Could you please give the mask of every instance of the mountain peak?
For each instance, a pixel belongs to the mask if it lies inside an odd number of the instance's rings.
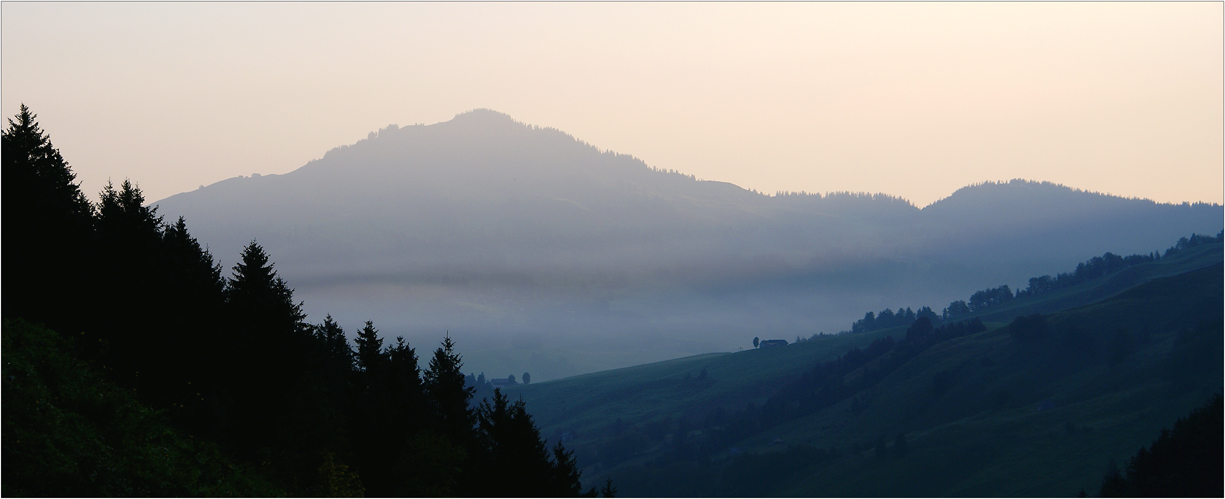
[[[496,122],[513,123],[522,124],[513,119],[510,115],[486,108],[479,108],[457,114],[451,121],[460,123],[465,122],[478,122],[491,123]]]

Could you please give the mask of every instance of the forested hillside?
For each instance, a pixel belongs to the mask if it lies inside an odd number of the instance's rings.
[[[416,349],[400,338],[390,342],[368,321],[350,344],[342,327],[329,316],[320,324],[309,324],[291,287],[278,273],[268,253],[256,242],[247,243],[228,274],[189,232],[184,218],[166,222],[132,182],[106,186],[95,204],[79,191],[70,167],[25,106],[3,131],[4,210],[3,351],[3,492],[5,496],[201,495],[390,496],[578,496],[581,486],[571,453],[559,444],[548,448],[525,405],[496,394],[478,404],[465,380],[462,358],[449,336],[428,357],[428,368],[420,369]]]
[[[371,320],[348,332],[330,315],[314,324],[265,245],[247,239],[228,268],[191,233],[183,217],[168,222],[131,181],[106,185],[95,203],[76,186],[72,169],[24,106],[4,130],[3,494],[14,496],[210,495],[411,496],[1055,496],[1083,491],[1129,495],[1177,479],[1196,495],[1222,476],[1169,471],[1206,453],[1186,441],[1208,438],[1218,451],[1224,444],[1206,415],[1219,415],[1223,345],[1222,234],[1184,236],[1165,251],[1078,257],[1054,275],[1034,275],[1019,291],[991,280],[938,311],[929,305],[847,315],[850,333],[788,335],[798,329],[758,325],[737,330],[746,352],[707,354],[544,382],[497,380],[506,393],[466,367],[457,340],[439,328],[440,346],[421,357],[406,338],[381,333]],[[672,213],[648,238],[718,234],[717,224],[670,235],[692,217],[766,218],[784,226],[820,211],[826,229],[874,223],[876,242],[920,231],[927,242],[960,237],[919,219],[914,208],[892,197],[777,195],[780,212],[727,185],[711,190],[676,172],[625,170],[631,159],[604,153],[602,167],[566,178],[593,178],[656,204],[630,218]],[[644,276],[706,285],[704,299],[743,304],[769,316],[772,298],[807,299],[804,282],[831,274],[797,272],[782,260],[740,256],[722,280],[706,280],[700,266],[652,268]],[[686,314],[711,312],[706,321],[730,317],[686,299],[654,306],[681,309],[652,336],[592,336],[599,346],[635,341],[643,351],[672,351],[664,331]],[[445,266],[430,282],[533,290],[546,298],[556,282],[507,274],[457,275]],[[518,127],[515,137],[545,138],[582,157],[591,148],[557,132]],[[513,177],[479,181],[478,187],[539,208],[531,188],[496,189]],[[599,297],[629,281],[565,281],[560,288]],[[670,199],[664,191],[636,190],[635,177],[663,178],[694,196]],[[1098,206],[1090,194],[1025,182],[1018,187]],[[550,271],[559,277],[594,257],[571,247]],[[565,197],[548,201],[577,206],[561,218],[604,204],[618,216],[616,198],[593,196],[587,206]],[[1014,217],[1037,197],[1002,196],[998,216]],[[544,300],[571,325],[591,320],[565,302]],[[405,142],[369,143],[332,157],[371,155]],[[506,131],[504,116],[476,115],[477,131]],[[957,223],[969,223],[953,199],[932,212]],[[519,242],[549,233],[551,210]],[[625,309],[605,304],[587,310],[598,317],[624,316]],[[1201,211],[1215,217],[1220,207],[1164,207],[1157,212]],[[870,270],[891,283],[906,265]],[[744,251],[763,233],[733,233]],[[331,178],[323,162],[298,178]],[[702,205],[721,196],[744,201],[734,207]],[[649,257],[651,248],[639,245],[624,258]],[[493,313],[513,334],[523,324]],[[666,286],[632,299],[649,303]],[[595,246],[607,235],[584,233]],[[1086,221],[1113,219],[1096,211]]]
[[[1050,496],[1097,490],[1111,458],[1119,462],[1220,389],[1222,338],[1221,242],[1214,238],[1192,248],[1187,244],[1138,271],[1160,276],[1105,299],[1070,309],[1063,306],[1068,298],[1038,302],[1001,322],[945,321],[937,328],[926,315],[904,326],[859,333],[818,336],[786,346],[695,357],[516,388],[535,407],[545,432],[569,440],[587,474],[617,476],[622,494],[634,496]],[[1096,293],[1118,276],[1112,272],[1079,282],[1079,293]]]

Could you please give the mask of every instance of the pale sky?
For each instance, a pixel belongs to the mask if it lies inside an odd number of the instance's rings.
[[[1223,3],[12,3],[2,3],[2,111],[11,118],[22,101],[32,108],[93,199],[108,179],[137,181],[151,201],[237,175],[285,173],[388,124],[433,124],[474,108],[495,109],[523,122],[562,130],[598,147],[634,155],[650,165],[763,191],[868,191],[898,195],[922,207],[969,183],[1020,178],[1166,202],[1223,202]]]

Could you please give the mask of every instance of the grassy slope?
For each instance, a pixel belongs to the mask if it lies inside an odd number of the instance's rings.
[[[777,437],[787,442],[840,447],[869,444],[879,437],[905,433],[913,441],[911,457],[896,461],[848,457],[772,489],[783,495],[1043,495],[1095,488],[1093,481],[1109,458],[1122,459],[1153,437],[1155,433],[1201,401],[1203,388],[1173,394],[1162,374],[1162,361],[1175,349],[1175,329],[1188,326],[1189,311],[1201,306],[1220,311],[1221,244],[1196,247],[1173,258],[1135,267],[1037,299],[1018,301],[983,318],[1006,321],[1016,315],[1090,304],[1052,316],[1051,321],[1059,331],[1075,326],[1099,336],[1097,351],[1083,361],[1021,352],[998,322],[990,331],[938,345],[899,369],[871,391],[858,397],[868,408],[851,414],[852,399],[745,440],[740,447],[753,453],[779,449],[768,442]],[[569,430],[575,437],[567,445],[580,450],[599,441],[615,418],[633,424],[671,417],[700,417],[717,404],[732,408],[763,401],[778,384],[808,368],[885,335],[900,336],[901,329],[820,339],[776,349],[702,355],[520,387],[511,392],[523,396],[545,435]],[[1105,361],[1108,331],[1121,325],[1150,336],[1124,366],[1110,367]],[[1199,273],[1200,294],[1185,297],[1186,278],[1159,279],[1100,303],[1089,303],[1146,281],[1212,265],[1217,267]],[[942,370],[953,374],[953,387],[933,398],[932,378]],[[1048,400],[1055,407],[1038,412],[1036,404]],[[627,472],[629,463],[604,472]],[[1015,475],[1018,469],[1027,469],[1025,479]],[[699,379],[700,370],[707,369],[708,379]],[[881,480],[881,472],[900,479]],[[1069,421],[1077,430],[1068,435]]]
[[[1095,491],[1106,462],[1113,458],[1121,461],[1220,388],[1222,337],[1219,328],[1180,346],[1175,332],[1206,319],[1220,319],[1222,266],[1218,265],[1175,277],[1156,280],[1102,302],[1058,313],[1049,318],[1055,333],[1038,345],[1019,345],[1002,328],[950,341],[920,355],[865,395],[870,406],[856,415],[847,402],[773,430],[784,439],[821,445],[844,445],[857,439],[869,441],[880,435],[907,434],[910,452],[905,458],[874,460],[870,451],[801,477],[777,491],[780,495],[957,496],[1045,496]],[[1150,334],[1129,357],[1113,365],[1108,361],[1111,332],[1122,326],[1136,333],[1147,320]],[[1097,353],[1067,354],[1058,350],[1072,327],[1096,336]],[[938,371],[959,369],[956,383],[941,396],[932,396],[932,379]],[[1175,383],[1171,378],[1172,363],[1193,383]],[[768,446],[761,437],[745,447],[762,452]],[[1211,356],[1187,357],[1188,350],[1207,351]],[[1166,361],[1181,347],[1182,360],[1173,363]]]
[[[837,357],[851,348],[865,346],[879,337],[902,334],[903,330],[897,328],[856,335],[829,336],[780,348],[761,349],[732,353],[712,353],[510,388],[510,397],[522,396],[545,435],[564,430],[574,433],[573,445],[591,444],[617,417],[632,425],[671,416],[703,417],[713,407],[720,404],[728,408],[741,408],[748,403],[760,403],[769,395],[781,376],[800,372],[813,364]],[[707,380],[699,379],[702,369],[707,370]]]

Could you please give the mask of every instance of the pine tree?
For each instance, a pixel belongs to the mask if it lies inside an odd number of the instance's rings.
[[[482,401],[478,410],[479,432],[485,459],[480,465],[482,475],[490,477],[486,483],[489,488],[475,491],[480,495],[517,496],[533,496],[540,497],[564,494],[570,484],[558,482],[558,470],[554,462],[550,462],[550,454],[522,399],[510,404],[500,389],[495,389],[493,399]]]
[[[355,360],[353,351],[349,346],[344,329],[328,314],[322,324],[315,326],[313,333],[322,348],[322,356],[321,363],[329,366],[333,370],[347,372],[354,366]]]
[[[221,298],[225,287],[225,281],[222,277],[222,266],[215,262],[211,253],[200,246],[199,242],[188,232],[184,218],[180,216],[175,223],[167,227],[163,232],[163,247],[170,265],[177,271],[173,274],[189,279],[192,291],[208,294],[210,301],[213,297]]]
[[[448,336],[443,339],[441,347],[436,350],[423,377],[424,390],[435,412],[436,423],[441,434],[450,439],[453,443],[466,446],[472,438],[476,422],[475,413],[468,407],[475,389],[465,385],[465,376],[462,371],[462,360],[459,354],[454,351],[454,343]]]
[[[479,443],[476,438],[476,413],[468,406],[476,388],[467,386],[461,357],[455,351],[453,342],[448,335],[444,339],[440,348],[436,349],[423,376],[423,389],[430,415],[428,424],[431,434],[442,438],[438,448],[453,448],[463,451],[459,467],[462,471],[457,480],[455,493],[461,495],[477,495],[473,492],[479,489],[481,477],[473,463],[481,460]]]
[[[410,433],[415,432],[423,417],[422,411],[424,399],[424,395],[418,358],[413,348],[401,337],[396,337],[396,344],[387,349],[387,358],[389,365],[389,384],[393,399],[397,405],[397,419],[402,427],[406,425],[411,427]]]
[[[101,236],[118,244],[133,245],[141,245],[141,249],[152,249],[153,245],[160,241],[163,222],[163,218],[156,213],[157,207],[146,207],[143,192],[129,180],[125,179],[118,190],[110,181],[103,189],[98,207],[98,229]]]
[[[139,384],[157,383],[173,376],[178,364],[178,356],[165,351],[166,341],[180,334],[171,328],[171,304],[164,290],[173,280],[161,265],[163,233],[162,218],[156,214],[156,208],[146,207],[143,194],[135,184],[126,180],[118,188],[109,181],[103,190],[97,208],[97,233],[95,279],[107,283],[107,292],[99,295],[93,303],[95,316],[103,334],[112,342],[110,364],[124,368],[117,374],[135,379],[143,372],[144,377]],[[150,387],[160,393],[165,386]]]
[[[617,490],[612,481],[611,477],[606,477],[606,481],[604,486],[600,490],[600,495],[605,498],[612,498],[616,497]]]
[[[355,343],[357,347],[356,355],[357,365],[360,369],[368,373],[373,374],[381,368],[384,362],[383,341],[378,335],[378,330],[374,328],[372,321],[366,321],[364,328],[360,331],[355,339]]]
[[[241,261],[233,267],[233,277],[228,282],[226,297],[230,311],[248,337],[241,338],[256,355],[271,355],[282,359],[288,354],[300,354],[304,338],[309,336],[309,326],[302,322],[305,317],[300,304],[293,301],[293,290],[278,276],[267,254],[260,245],[253,241],[241,253]],[[273,350],[280,350],[281,354],[273,355]]]
[[[188,231],[185,220],[180,216],[175,223],[163,228],[155,267],[156,277],[152,288],[158,308],[150,337],[155,339],[158,347],[152,374],[159,372],[171,402],[196,407],[191,412],[193,418],[209,418],[200,411],[206,406],[205,397],[217,385],[216,370],[211,362],[224,347],[215,333],[224,326],[219,316],[223,315],[225,282],[222,276],[222,268]]]
[[[565,449],[561,442],[557,442],[552,449],[554,461],[553,466],[553,490],[551,496],[558,497],[578,497],[582,492],[580,479],[582,473],[578,468],[572,452]]]
[[[310,327],[301,322],[305,317],[300,305],[293,302],[292,291],[277,274],[262,247],[253,241],[241,252],[241,261],[233,267],[233,277],[229,280],[226,293],[232,358],[219,358],[219,365],[234,366],[228,385],[233,391],[243,417],[239,439],[245,439],[255,446],[273,437],[273,429],[283,417],[286,405],[283,399],[304,371],[307,350],[310,345]]]
[[[24,104],[2,133],[3,201],[5,246],[3,253],[3,314],[4,318],[23,317],[66,331],[79,331],[90,324],[90,311],[83,308],[95,293],[89,275],[93,228],[92,207],[80,190],[70,167],[35,120],[36,116]]]
[[[370,494],[376,496],[394,495],[395,481],[393,475],[397,456],[407,442],[402,438],[400,424],[395,409],[396,397],[390,385],[390,374],[386,368],[390,363],[390,355],[383,347],[383,340],[371,321],[367,321],[355,338],[355,389],[355,404],[353,416],[355,444],[360,470]]]

